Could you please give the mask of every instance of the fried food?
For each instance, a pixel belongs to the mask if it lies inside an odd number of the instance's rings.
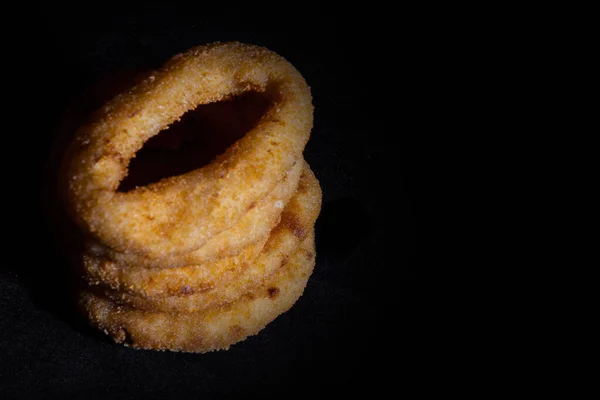
[[[133,348],[179,351],[203,353],[216,350],[228,349],[231,345],[257,333],[278,316],[289,309],[302,294],[315,263],[314,235],[312,231],[297,252],[291,256],[287,264],[280,268],[259,287],[231,303],[204,311],[192,313],[169,313],[154,311],[145,311],[119,305],[103,296],[84,290],[80,295],[80,304],[93,325],[103,331],[117,342]]]
[[[102,244],[121,252],[130,252],[150,257],[181,254],[195,250],[215,235],[235,225],[252,205],[268,194],[300,157],[312,127],[312,106],[309,88],[299,72],[280,56],[263,48],[237,43],[199,46],[173,58],[161,69],[156,71],[130,90],[117,96],[96,112],[92,121],[81,127],[67,149],[63,163],[60,186],[69,214],[82,230],[97,238]],[[219,101],[251,90],[263,93],[269,100],[269,106],[258,124],[213,162],[202,168],[126,192],[118,192],[118,186],[127,175],[129,162],[146,141],[177,120],[187,111],[199,105]]]
[[[94,278],[103,269],[114,269],[118,266],[134,269],[138,267],[151,268],[172,268],[212,262],[219,258],[236,256],[248,246],[260,247],[261,242],[263,246],[271,231],[279,221],[283,209],[295,192],[303,169],[304,161],[298,161],[271,193],[252,206],[236,225],[214,236],[196,250],[176,256],[152,258],[141,256],[134,253],[116,251],[91,240],[86,243],[86,256],[83,260],[85,270]]]
[[[221,259],[204,265],[170,269],[120,268],[106,269],[96,283],[108,285],[110,288],[104,290],[104,294],[111,299],[140,309],[173,312],[192,312],[206,309],[233,301],[260,284],[278,269],[299,246],[312,229],[321,207],[321,191],[317,179],[306,163],[304,168],[297,191],[284,210],[281,221],[271,234],[268,241],[258,256],[251,260],[246,259],[241,262],[234,257]]]
[[[64,249],[79,277],[79,304],[91,323],[116,341],[136,348],[199,352],[223,349],[256,333],[294,303],[302,293],[315,263],[314,226],[321,207],[321,187],[302,155],[313,121],[310,91],[302,76],[286,60],[265,48],[237,43],[217,43],[194,48],[171,59],[159,71],[120,73],[93,86],[65,113],[48,167],[51,175],[58,178],[49,205]]]

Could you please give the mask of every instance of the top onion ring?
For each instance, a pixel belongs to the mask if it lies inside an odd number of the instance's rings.
[[[264,48],[237,43],[217,44],[195,47],[185,53],[174,57],[161,69],[130,90],[117,96],[96,113],[92,122],[80,128],[67,149],[63,161],[60,187],[69,213],[79,226],[116,250],[132,252],[154,257],[187,252],[199,247],[212,236],[236,223],[254,202],[268,193],[299,158],[309,137],[313,122],[310,90],[299,72],[283,58]],[[209,165],[179,176],[164,179],[159,182],[124,193],[117,191],[119,184],[127,175],[129,162],[146,141],[177,120],[187,111],[199,105],[219,101],[251,90],[264,92],[272,102],[257,125]]]

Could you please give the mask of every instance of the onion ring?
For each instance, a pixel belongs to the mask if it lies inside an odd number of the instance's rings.
[[[254,260],[240,260],[236,257],[228,258],[204,265],[170,269],[121,268],[104,271],[103,280],[110,288],[103,293],[113,300],[140,309],[170,312],[192,312],[207,309],[233,301],[260,284],[277,270],[299,246],[312,229],[321,207],[321,192],[318,181],[306,163],[297,190],[282,214],[281,223],[273,230],[261,254]]]
[[[151,258],[140,256],[134,253],[124,253],[115,251],[100,244],[96,241],[90,240],[86,242],[83,261],[84,269],[91,277],[95,277],[101,268],[112,269],[119,268],[173,268],[210,262],[220,258],[236,256],[248,246],[252,246],[259,242],[265,243],[270,232],[278,222],[283,208],[294,194],[301,176],[304,162],[298,162],[286,175],[271,193],[259,200],[240,220],[236,225],[214,236],[199,248],[191,252],[175,256],[155,258]]]
[[[203,264],[171,268],[151,268],[137,267],[133,268],[121,267],[112,262],[100,262],[96,259],[91,259],[87,255],[83,256],[85,272],[84,277],[91,286],[101,286],[109,288],[115,293],[125,292],[134,293],[144,296],[154,296],[161,297],[185,295],[212,289],[216,286],[216,282],[220,283],[235,278],[235,272],[244,268],[255,261],[264,247],[268,238],[264,240],[250,245],[237,255],[221,258],[217,260]]]
[[[232,345],[256,334],[279,315],[288,310],[302,294],[315,264],[314,234],[312,232],[298,251],[290,257],[289,262],[269,278],[263,285],[234,302],[220,307],[194,313],[167,313],[155,311],[142,311],[119,305],[104,297],[88,291],[80,292],[80,304],[93,325],[107,334],[116,342],[135,348],[203,353],[218,350],[228,349]]]
[[[182,254],[198,248],[215,235],[237,223],[251,205],[270,192],[301,155],[312,128],[312,106],[309,88],[299,72],[283,58],[264,48],[236,43],[224,43],[196,47],[172,59],[161,69],[130,90],[117,96],[96,113],[94,121],[79,129],[66,151],[59,185],[69,213],[80,228],[96,237],[104,244],[118,251],[135,253],[151,257]],[[146,141],[198,105],[217,101],[251,90],[265,92],[271,101],[269,108],[255,127],[209,165],[185,174],[164,179],[156,183],[124,193],[117,191],[119,184],[126,176],[130,160]]]
[[[54,208],[48,213],[61,229],[62,247],[70,254],[77,271],[83,263],[85,278],[96,280],[100,263],[106,264],[106,268],[128,267],[171,268],[204,263],[225,257],[235,256],[247,247],[266,240],[273,227],[278,223],[282,208],[289,200],[295,191],[302,169],[302,163],[297,163],[276,186],[274,190],[255,204],[251,208],[235,226],[216,235],[198,249],[180,256],[168,256],[155,259],[141,256],[134,253],[122,253],[103,245],[97,240],[88,235],[81,241],[79,229],[65,216],[54,195],[54,185],[50,186],[47,204]],[[221,102],[193,110],[177,127],[152,138],[145,146],[155,149],[178,149],[184,137],[195,138],[196,130],[213,132],[202,133],[202,146],[193,152],[202,160],[214,153],[214,136],[220,136],[216,143],[246,132],[249,120],[254,119],[261,106],[252,103],[252,98],[248,98],[243,103]],[[48,169],[50,177],[57,175],[56,159],[62,155],[62,151],[72,139],[77,127],[90,117],[89,113],[125,89],[131,88],[133,82],[140,82],[150,73],[137,70],[118,70],[92,84],[70,105],[63,116],[51,155]],[[147,172],[148,168],[158,171],[155,164],[162,168],[161,158],[144,162],[142,170],[134,171],[138,181],[147,180],[152,175]]]

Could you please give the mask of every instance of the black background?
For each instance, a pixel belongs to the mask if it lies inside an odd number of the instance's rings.
[[[252,394],[267,397],[331,392],[344,395],[365,387],[376,396],[386,383],[402,385],[421,347],[415,315],[418,311],[417,274],[413,262],[414,242],[405,159],[406,136],[411,134],[397,88],[412,78],[401,73],[406,62],[403,41],[392,36],[400,31],[392,20],[354,10],[340,10],[332,14],[310,7],[289,11],[207,7],[154,6],[110,8],[98,4],[96,9],[37,7],[12,16],[23,21],[7,49],[8,81],[16,85],[9,119],[19,122],[5,134],[5,149],[15,149],[17,162],[6,160],[4,183],[9,205],[6,218],[17,217],[17,224],[11,224],[8,253],[18,252],[14,260],[3,262],[0,268],[0,398],[167,398],[186,395],[217,397]],[[287,58],[304,76],[311,87],[315,108],[315,125],[304,155],[322,184],[323,208],[317,224],[317,265],[304,294],[293,308],[270,324],[265,330],[226,351],[201,355],[165,352],[137,351],[115,344],[90,328],[73,313],[68,296],[64,258],[54,246],[52,229],[44,224],[42,193],[45,166],[57,121],[71,99],[101,74],[120,68],[157,66],[173,55],[192,46],[217,41],[237,40],[264,46]]]

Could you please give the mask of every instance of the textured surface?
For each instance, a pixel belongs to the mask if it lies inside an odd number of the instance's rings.
[[[299,158],[309,137],[313,122],[313,109],[309,89],[304,79],[288,61],[263,47],[232,42],[197,46],[173,57],[161,68],[154,71],[137,85],[115,97],[94,113],[90,121],[78,129],[63,158],[59,183],[59,191],[73,220],[85,231],[118,251],[128,251],[150,256],[175,255],[195,250],[214,235],[235,225],[251,205],[270,192]],[[213,162],[204,167],[125,192],[119,192],[118,187],[127,174],[130,161],[145,142],[176,121],[186,112],[202,104],[217,102],[252,90],[265,93],[269,99],[269,106],[257,125]]]
[[[154,272],[142,269],[132,273],[123,272],[114,276],[119,285],[112,288],[121,290],[121,292],[110,290],[104,292],[111,298],[141,309],[153,309],[172,312],[181,311],[196,311],[231,302],[261,283],[286,261],[308,234],[312,232],[317,217],[321,208],[321,190],[317,180],[307,164],[304,164],[303,172],[296,192],[283,211],[280,222],[271,233],[268,240],[255,259],[239,262],[232,262],[228,259],[211,265],[173,269],[165,269]]]
[[[23,30],[6,32],[9,76],[7,90],[19,89],[18,103],[7,110],[22,127],[3,137],[7,152],[18,152],[20,157],[2,157],[4,171],[22,171],[3,176],[3,183],[14,188],[17,194],[2,197],[11,210],[21,216],[15,221],[9,219],[10,235],[5,247],[17,250],[24,256],[16,262],[0,262],[0,398],[112,399],[273,397],[297,394],[315,398],[317,392],[335,398],[365,389],[370,396],[384,398],[388,387],[402,396],[417,376],[430,377],[429,371],[438,365],[429,348],[440,342],[423,335],[422,319],[437,320],[422,308],[432,291],[410,278],[415,267],[407,262],[412,245],[403,159],[409,151],[404,140],[418,135],[429,139],[428,119],[412,113],[424,104],[414,93],[433,96],[426,84],[436,74],[414,74],[414,65],[423,65],[407,47],[431,26],[403,28],[402,23],[413,15],[400,15],[378,7],[370,12],[360,7],[353,17],[340,10],[328,14],[312,7],[299,5],[292,16],[271,17],[274,10],[215,10],[186,7],[178,10],[163,2],[161,7],[147,5],[126,11],[95,5],[92,11],[50,4],[36,15],[28,2]],[[217,40],[240,40],[263,45],[285,56],[303,74],[311,88],[315,109],[315,125],[304,155],[322,184],[324,204],[316,228],[317,261],[313,275],[298,303],[257,336],[253,336],[228,351],[200,355],[132,350],[115,344],[79,321],[70,306],[64,258],[55,249],[54,238],[44,226],[40,194],[52,129],[74,95],[105,72],[116,68],[157,66],[168,57],[198,43]],[[444,69],[447,60],[438,56],[429,69]],[[441,323],[428,336],[445,335],[447,328]],[[405,86],[418,85],[419,91],[406,93]],[[393,16],[393,21],[380,21],[383,15]],[[393,285],[393,296],[386,292],[387,284]]]
[[[251,335],[255,335],[279,315],[289,309],[301,295],[312,272],[315,260],[314,236],[311,231],[304,243],[288,255],[288,261],[256,288],[250,291],[231,303],[204,311],[179,313],[137,310],[125,306],[121,306],[102,296],[87,292],[81,293],[80,302],[92,324],[105,331],[118,343],[146,349],[197,352],[201,353],[226,349]]]
[[[128,266],[132,268],[136,267],[157,267],[162,268],[179,267],[191,264],[199,264],[208,262],[217,257],[234,256],[247,246],[253,244],[258,246],[266,240],[270,231],[279,220],[281,209],[273,206],[276,202],[287,203],[294,193],[303,167],[303,162],[298,162],[277,185],[272,192],[265,196],[257,202],[255,207],[250,210],[240,219],[236,225],[216,235],[194,251],[181,255],[169,257],[149,258],[130,253],[122,253],[113,251],[93,241],[86,249],[90,256],[85,262],[91,268],[99,269],[103,260],[113,260],[115,264]]]
[[[79,225],[63,239],[76,245],[64,247],[77,276],[84,275],[78,302],[91,324],[117,341],[137,348],[203,353],[227,348],[250,335],[256,334],[298,299],[314,266],[314,234],[307,245],[310,257],[295,256],[302,240],[312,231],[321,206],[321,190],[317,179],[301,156],[313,125],[313,107],[309,89],[300,73],[285,59],[264,47],[232,42],[196,46],[169,59],[160,69],[148,71],[93,110],[80,126],[74,125],[71,141],[63,140],[71,129],[59,133],[57,144],[68,142],[67,148],[56,147],[57,168],[49,169],[49,195],[61,203],[55,212],[66,211],[65,221],[56,220],[56,234],[64,235],[63,225]],[[173,257],[177,259],[151,268],[135,261],[120,262],[115,253],[153,259]],[[206,253],[197,251],[209,243],[218,249],[228,238],[234,245],[215,258],[202,260]],[[266,302],[256,292],[264,282],[276,289]],[[261,224],[268,233],[281,213],[280,222],[265,241],[254,227]],[[131,166],[133,158],[145,160],[142,169]],[[279,275],[279,266],[290,272]],[[93,94],[100,83],[87,90]],[[235,234],[243,238],[238,245]],[[278,296],[280,285],[284,293]]]

